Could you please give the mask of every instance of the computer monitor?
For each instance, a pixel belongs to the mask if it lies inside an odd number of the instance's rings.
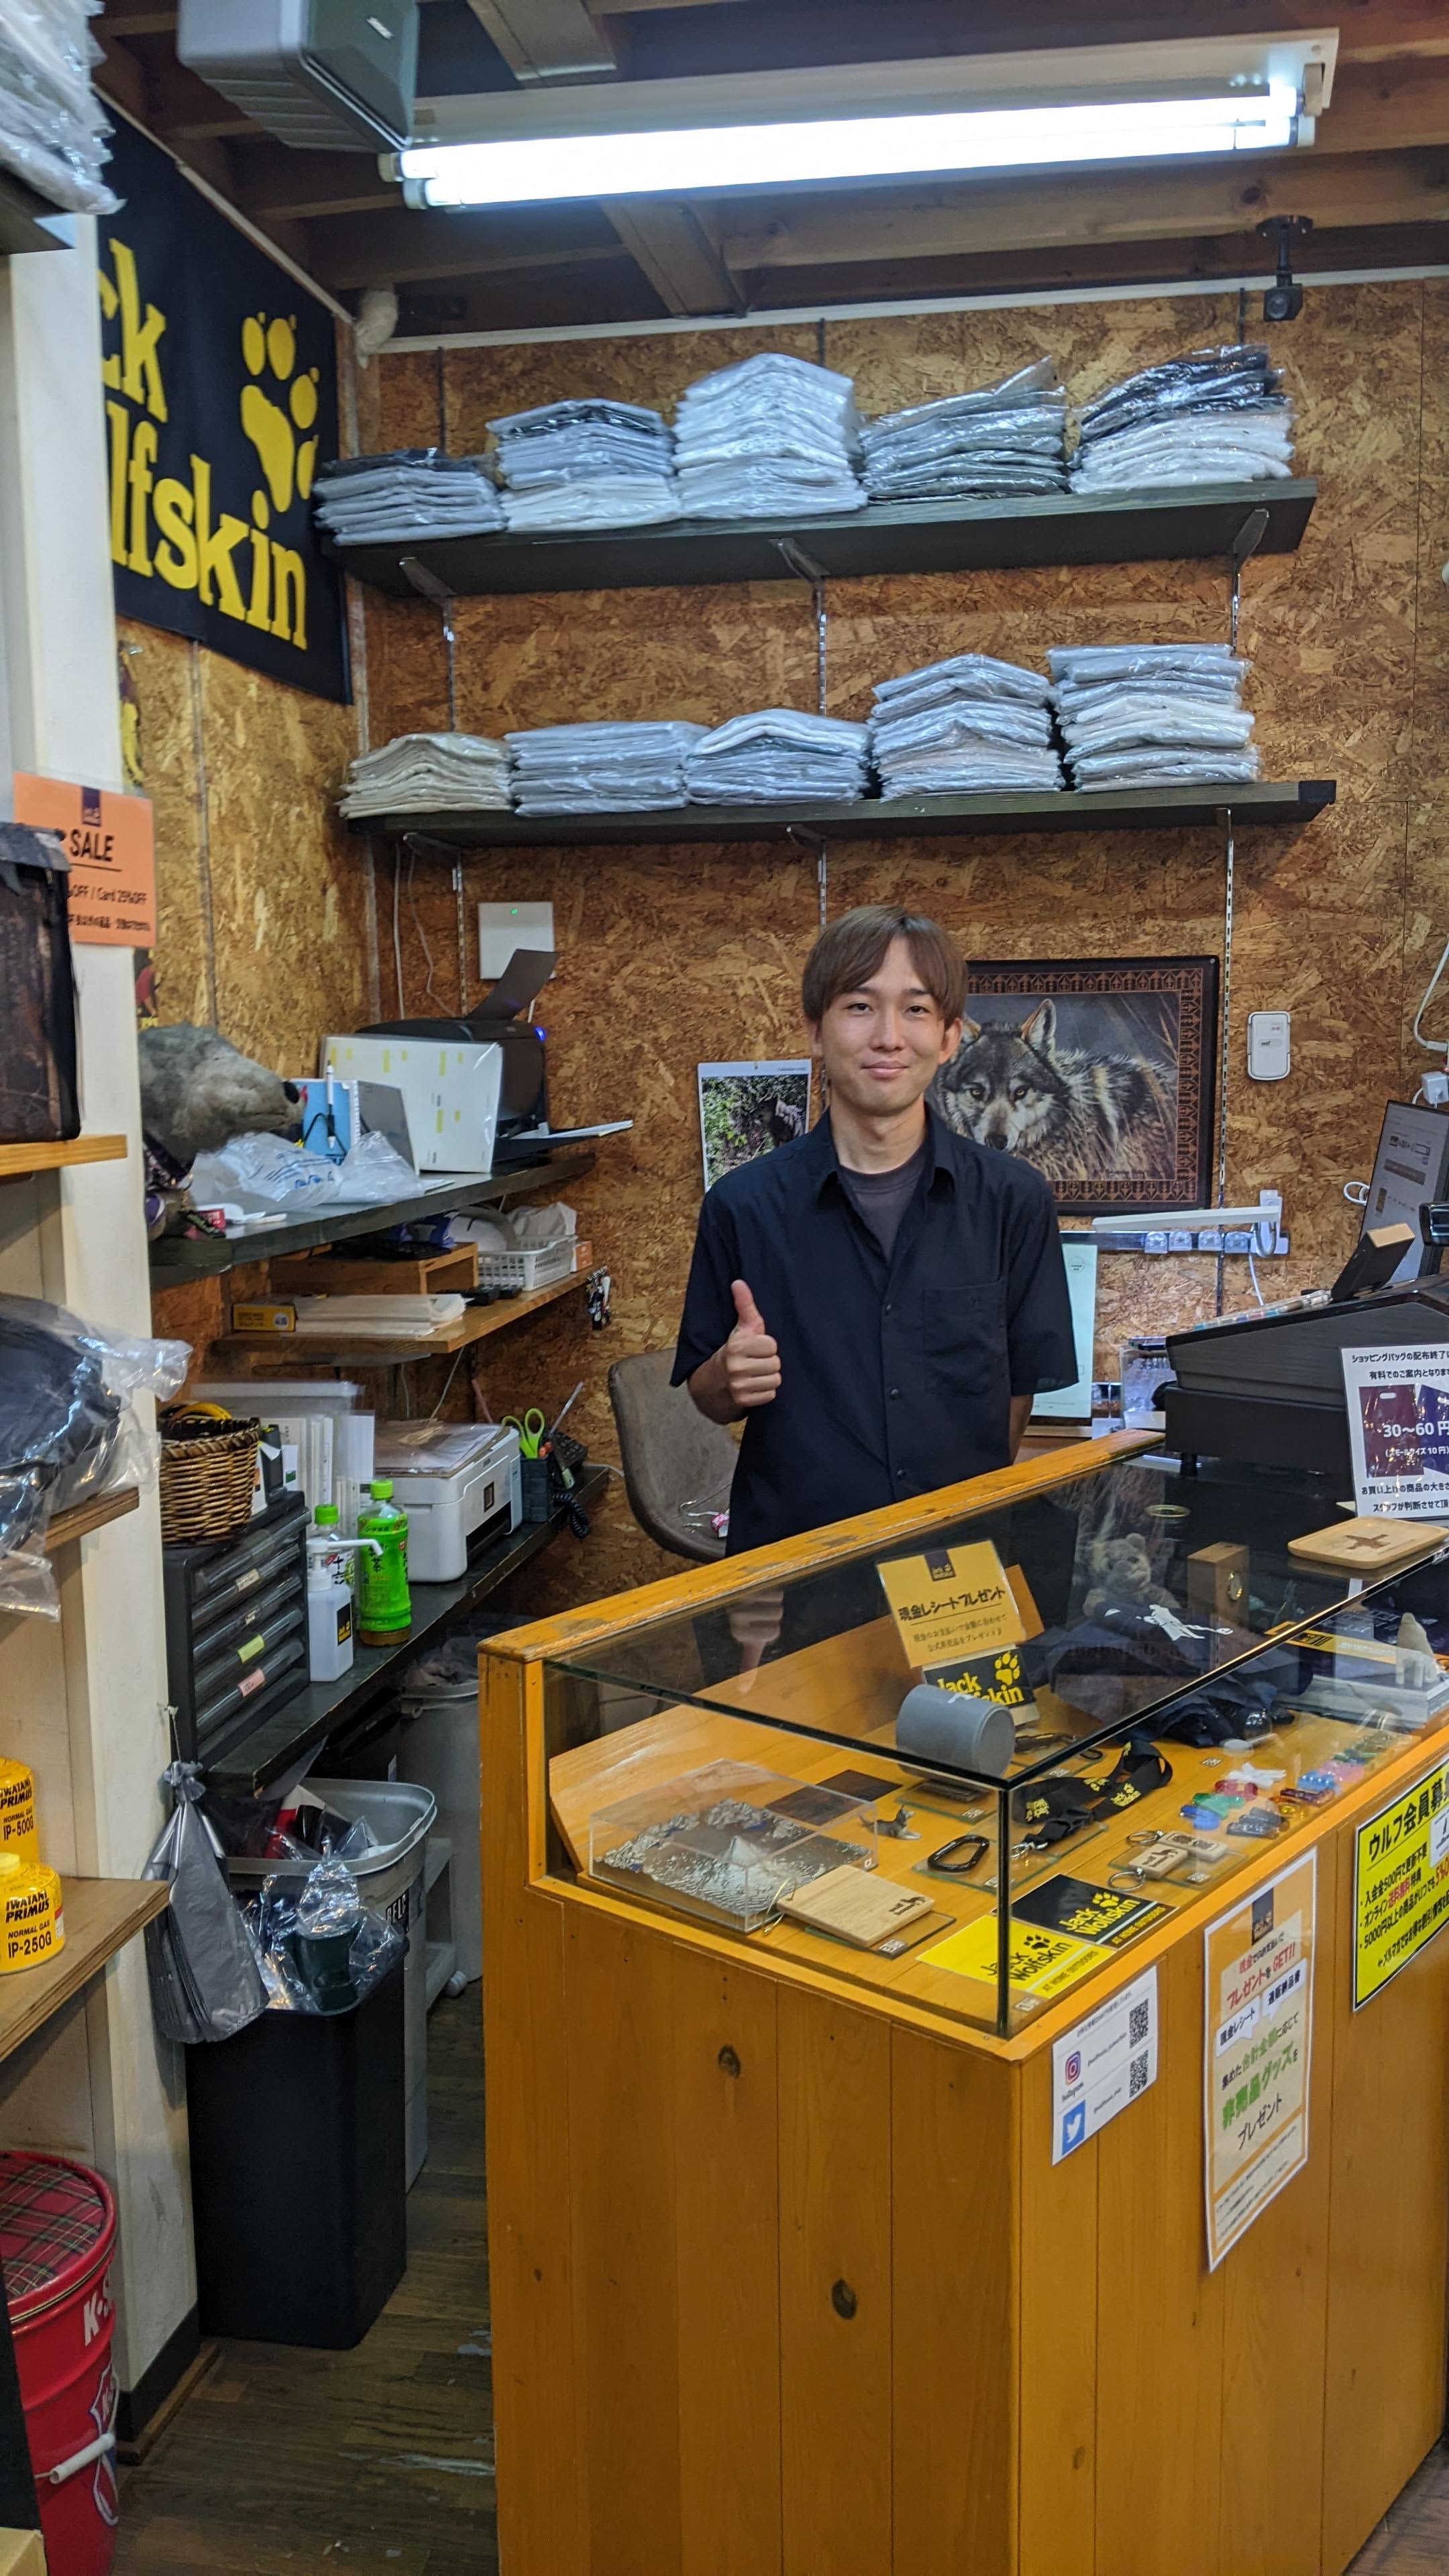
[[[1394,1284],[1433,1273],[1441,1256],[1421,1240],[1419,1208],[1426,1203],[1449,1198],[1449,1111],[1392,1101],[1387,1106],[1361,1226],[1361,1235],[1401,1220],[1411,1227],[1413,1240],[1393,1274]]]

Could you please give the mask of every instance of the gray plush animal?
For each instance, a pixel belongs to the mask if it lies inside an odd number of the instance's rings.
[[[184,1024],[144,1029],[139,1038],[143,1133],[186,1170],[202,1151],[217,1151],[237,1134],[282,1132],[292,1122],[300,1095],[296,1087],[241,1053],[213,1029]]]

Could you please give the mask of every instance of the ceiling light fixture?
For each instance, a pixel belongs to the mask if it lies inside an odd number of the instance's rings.
[[[1219,87],[1203,95],[1124,98],[975,110],[683,126],[647,131],[547,134],[410,147],[396,157],[407,201],[415,206],[461,208],[652,194],[712,193],[726,189],[922,175],[946,175],[1292,148],[1298,138],[1300,99],[1295,85],[1275,80],[1250,87]]]

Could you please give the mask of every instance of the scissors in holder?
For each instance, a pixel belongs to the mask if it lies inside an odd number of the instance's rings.
[[[523,1458],[536,1459],[540,1453],[540,1446],[546,1427],[545,1418],[540,1408],[532,1407],[521,1418],[514,1414],[504,1415],[502,1427],[515,1429],[519,1436],[520,1453]]]

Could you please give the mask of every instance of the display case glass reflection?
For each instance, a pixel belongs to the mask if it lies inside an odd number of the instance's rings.
[[[822,1532],[819,1562],[783,1583],[743,1588],[724,1605],[627,1627],[549,1667],[546,1696],[552,1867],[865,1977],[999,2032],[1019,2027],[1164,1922],[1449,1718],[1449,1581],[1431,1556],[1370,1586],[1291,1554],[1290,1543],[1332,1520],[1333,1500],[1308,1479],[1180,1474],[1152,1455],[1122,1461],[880,1550]],[[753,1765],[772,1786],[757,1799],[720,1796],[716,1765]],[[648,1804],[644,1838],[597,1829],[594,1820],[641,1796]],[[1005,1932],[996,1900],[1011,1891]]]

